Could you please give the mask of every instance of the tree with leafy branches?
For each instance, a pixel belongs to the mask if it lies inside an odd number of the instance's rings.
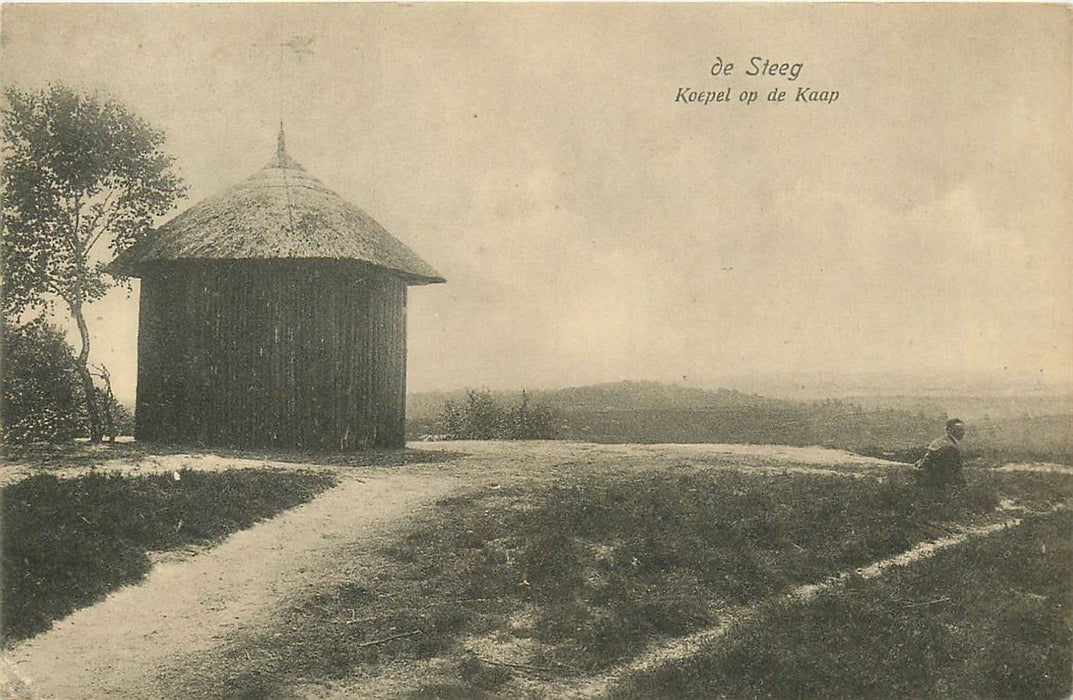
[[[89,359],[91,341],[84,306],[100,298],[120,281],[106,275],[104,264],[148,233],[155,217],[166,214],[186,191],[181,179],[173,169],[174,159],[162,151],[164,135],[111,98],[54,84],[40,91],[25,91],[13,86],[5,89],[3,111],[3,283],[0,293],[4,315],[15,322],[29,309],[47,310],[57,303],[64,304],[80,333],[81,345],[77,358],[91,437],[95,443],[102,439],[102,422]]]

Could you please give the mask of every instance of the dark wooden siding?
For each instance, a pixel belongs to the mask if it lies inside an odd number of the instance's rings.
[[[406,287],[400,279],[375,269],[328,261],[246,261],[226,263],[181,263],[145,271],[141,286],[136,437],[141,440],[221,446],[274,447],[344,450],[368,447],[400,447],[404,444]]]

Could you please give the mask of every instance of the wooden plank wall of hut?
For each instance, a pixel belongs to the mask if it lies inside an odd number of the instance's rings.
[[[347,450],[368,447],[400,447],[404,444],[405,402],[405,284],[396,277],[347,264],[322,261],[250,262],[183,264],[146,272],[142,279],[136,437],[141,440],[203,445]]]

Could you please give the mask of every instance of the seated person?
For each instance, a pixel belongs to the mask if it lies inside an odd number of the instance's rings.
[[[923,485],[935,487],[944,487],[948,485],[965,486],[965,481],[962,472],[962,463],[959,442],[965,435],[965,425],[960,419],[952,418],[946,422],[946,435],[931,442],[924,457],[916,463],[918,481]]]

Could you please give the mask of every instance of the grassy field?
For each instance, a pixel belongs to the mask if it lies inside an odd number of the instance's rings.
[[[60,479],[49,473],[38,474],[4,487],[0,493],[3,510],[3,544],[2,567],[3,591],[2,632],[6,644],[46,630],[54,620],[104,597],[109,591],[142,578],[150,568],[149,552],[179,549],[192,545],[206,545],[307,500],[334,483],[333,476],[315,473],[249,469],[218,472],[179,471],[172,473],[138,476],[90,473],[76,478]]]
[[[313,694],[447,698],[552,697],[601,682],[599,694],[626,697],[1063,697],[1072,685],[1067,660],[1073,656],[1073,525],[1073,477],[1066,473],[999,472],[974,463],[967,468],[968,488],[944,493],[918,489],[909,469],[816,450],[583,445],[554,442],[443,444],[442,449],[340,458],[335,466],[368,463],[355,485],[411,458],[450,477],[459,487],[388,532],[332,555],[332,576],[316,575],[254,627],[236,628],[211,648],[197,649],[156,681],[178,697],[304,697]],[[67,613],[145,575],[152,552],[210,543],[313,496],[336,481],[331,474],[289,470],[180,471],[139,477],[95,471],[74,477],[97,459],[76,450],[43,467],[43,472],[4,487],[4,634],[9,641],[31,636]],[[926,560],[866,580],[852,572],[939,539],[1015,519],[1024,525],[967,541]],[[650,667],[636,662],[689,636],[725,628],[727,633],[704,647]],[[823,586],[816,598],[794,601],[788,598],[809,583]]]
[[[772,606],[719,648],[633,679],[615,692],[618,697],[746,698],[763,697],[800,697],[1064,698],[1073,686],[1070,660],[1073,647],[1073,586],[1070,582],[1070,563],[1073,558],[1073,513],[1068,511],[1032,519],[1021,527],[944,553],[911,569],[896,571],[881,580],[858,582],[847,591],[822,595],[801,606]]]
[[[945,495],[919,491],[904,471],[882,478],[808,474],[737,473],[687,465],[677,469],[606,470],[590,466],[569,474],[448,498],[383,550],[384,565],[337,588],[321,591],[281,612],[275,630],[234,641],[222,666],[230,671],[224,679],[188,680],[186,695],[292,697],[303,684],[337,681],[357,690],[401,667],[425,669],[415,697],[545,696],[627,661],[651,645],[712,627],[743,606],[758,606],[802,584],[819,582],[969,526],[997,522],[1012,516],[996,508],[1002,498],[1039,510],[1073,499],[1073,480],[1066,476],[973,472],[969,489]],[[802,609],[798,635],[823,630],[813,644],[828,649],[822,685],[802,685],[804,695],[857,696],[889,682],[884,674],[902,674],[891,687],[929,695],[971,674],[983,696],[998,688],[1058,688],[1063,676],[1011,662],[1013,685],[994,685],[977,666],[947,673],[945,653],[966,639],[989,639],[1011,659],[1035,659],[1042,638],[1055,658],[1072,654],[1067,613],[1073,567],[1060,540],[1070,536],[1068,519],[1044,520],[1032,532],[1055,556],[1035,579],[1049,582],[1043,587],[1016,578],[1018,565],[1036,565],[1039,557],[1025,549],[1009,549],[1004,572],[993,572],[987,559],[959,558],[958,579],[940,567],[933,596],[925,578],[917,587],[884,578]],[[753,686],[768,666],[740,663],[755,650],[745,649],[694,687],[690,667],[682,667],[682,676],[631,677],[619,692],[634,697],[718,695],[725,681],[731,698],[758,686],[758,695],[797,696],[792,685]],[[971,606],[946,610],[957,620],[958,634],[920,652],[940,661],[898,672],[894,660],[884,666],[884,649],[916,649],[936,607],[921,604],[963,585],[980,599]],[[802,640],[774,629],[787,612],[774,615],[734,644],[766,647],[764,659],[782,658]],[[830,601],[852,606],[873,596],[881,613],[888,598],[920,620],[899,627],[865,609],[853,615]],[[1001,624],[980,612],[991,605],[1004,610]],[[857,645],[854,640],[879,636],[882,624],[883,641]]]

